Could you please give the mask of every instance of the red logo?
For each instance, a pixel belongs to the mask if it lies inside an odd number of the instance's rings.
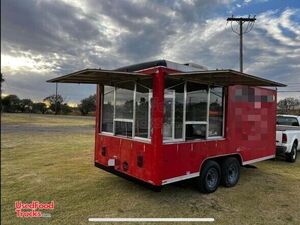
[[[42,203],[34,200],[30,203],[24,203],[21,201],[15,201],[15,208],[16,216],[19,217],[51,217],[51,214],[42,212],[42,211],[39,210],[53,210],[54,208],[54,201],[52,201],[48,203]]]

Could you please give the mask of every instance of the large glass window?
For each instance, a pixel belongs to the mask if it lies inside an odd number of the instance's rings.
[[[207,119],[207,103],[208,91],[208,87],[203,85],[188,82],[187,85],[187,89],[186,110],[186,121],[206,121]]]
[[[174,120],[174,104],[175,92],[172,90],[166,90],[164,94],[164,115],[163,134],[163,138],[166,140],[172,140],[173,138]]]
[[[224,104],[224,87],[215,87],[189,82],[184,82],[179,80],[167,78],[165,84],[164,103],[163,139],[166,142],[171,141],[201,139],[205,139],[209,137],[218,137],[223,136]],[[148,80],[142,80],[137,82],[127,82],[118,84],[116,87],[104,86],[103,96],[102,117],[102,131],[131,138],[133,137],[151,139],[151,105],[152,97],[151,82]]]
[[[184,98],[184,82],[176,80],[168,79],[166,79],[166,87],[167,87],[164,94],[164,123],[163,132],[164,140],[182,139],[183,137],[183,120]]]
[[[187,90],[186,97],[186,124],[185,122],[186,138],[187,140],[196,139],[201,139],[206,138],[207,130],[207,112],[208,90],[208,86],[189,82],[188,81],[186,89]]]
[[[126,88],[128,88],[128,89],[117,87],[116,88],[116,100],[115,105],[116,109],[115,116],[116,119],[133,119],[133,106],[134,88],[134,83],[129,83]]]
[[[114,105],[114,87],[108,86],[104,86],[103,97],[102,116],[102,131],[112,133],[113,131]]]
[[[217,136],[222,136],[223,134],[223,88],[221,87],[212,87],[214,88],[210,88],[210,93],[209,112],[209,135],[210,137]]]
[[[149,107],[150,97],[150,89],[147,87],[143,85],[137,83],[135,105],[136,103],[135,110],[135,135],[136,137],[149,138],[150,136],[150,111]]]
[[[130,83],[122,84],[122,86],[120,87],[116,87],[116,92],[115,90],[116,95],[115,100],[115,133],[116,135],[120,135],[128,137],[132,137],[133,117],[133,113],[134,107],[133,109],[134,95],[134,84],[135,83],[131,82]]]

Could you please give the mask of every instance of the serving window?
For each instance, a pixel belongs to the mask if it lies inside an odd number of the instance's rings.
[[[210,138],[223,137],[224,97],[224,87],[219,87],[211,86],[190,82],[186,82],[170,79],[166,79],[166,86],[164,98],[164,115],[163,138],[164,142],[173,142],[187,140],[207,139]]]
[[[114,107],[114,87],[110,86],[104,86],[103,96],[102,113],[102,131],[110,133],[113,133]]]
[[[151,121],[150,116],[152,92],[151,88],[149,86],[149,82],[124,82],[119,84],[114,87],[110,86],[104,86],[103,94],[101,132],[108,133],[112,135],[121,136],[129,138],[133,138],[133,137],[145,139],[150,139],[150,131]]]
[[[172,142],[190,140],[206,139],[219,137],[223,137],[224,109],[224,87],[211,86],[184,81],[166,78],[165,82],[164,103],[164,114],[162,132],[164,142]],[[124,137],[150,140],[151,136],[151,115],[152,95],[151,82],[139,81],[137,82],[124,82],[119,84],[114,87],[110,86],[104,86],[103,93],[101,127],[101,132]]]
[[[150,88],[145,85],[138,83],[136,85],[135,107],[135,136],[141,138],[150,138],[151,117],[150,112],[150,108],[151,110],[150,104],[152,97],[152,93]]]
[[[209,123],[208,136],[211,137],[219,137],[223,135],[223,131],[224,103],[224,92],[222,87],[211,87],[210,90],[209,110]]]
[[[132,82],[126,84],[126,89],[118,86],[115,89],[115,109],[114,124],[115,132],[113,132],[117,135],[120,135],[128,137],[131,137],[133,133],[133,124],[134,96],[134,92],[135,84]]]

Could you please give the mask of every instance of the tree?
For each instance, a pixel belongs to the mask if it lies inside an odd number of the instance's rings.
[[[40,113],[44,114],[46,112],[47,108],[46,104],[41,102],[37,102],[39,103],[33,103],[32,110],[34,113]]]
[[[295,110],[295,107],[300,106],[300,102],[299,99],[293,98],[294,97],[289,97],[279,101],[277,105],[279,109],[286,113],[290,112],[291,110]]]
[[[23,113],[26,112],[31,112],[32,110],[33,103],[31,99],[23,99],[21,100],[20,100],[18,109]]]
[[[57,95],[57,98],[56,95],[51,95],[47,97],[42,101],[47,102],[48,102],[50,106],[50,109],[56,113],[56,114],[60,112],[61,112],[61,105],[63,104],[64,100],[62,96],[61,95]]]
[[[66,104],[68,103],[63,103],[65,104],[61,104],[61,110],[62,114],[68,114],[72,112],[72,108],[68,105]]]
[[[81,100],[81,104],[79,105],[79,109],[82,115],[87,115],[88,113],[96,110],[96,95],[92,95],[87,98]]]
[[[6,112],[17,112],[19,110],[20,98],[19,100],[18,96],[14,95],[7,95],[9,96],[5,96],[2,100],[3,111]]]

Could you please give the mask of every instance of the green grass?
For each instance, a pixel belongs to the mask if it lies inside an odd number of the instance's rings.
[[[139,185],[100,170],[93,165],[94,134],[93,130],[94,122],[93,118],[77,117],[13,114],[2,114],[2,135],[1,146],[2,150],[1,169],[1,191],[2,197],[1,208],[2,224],[93,224],[88,222],[88,217],[211,217],[216,218],[214,224],[300,224],[300,160],[293,164],[280,160],[257,163],[257,169],[249,168],[242,168],[240,181],[237,186],[230,188],[221,187],[213,194],[205,195],[198,192],[194,187],[192,182],[184,182],[165,186],[161,192],[154,192]],[[17,199],[28,203],[35,199],[41,202],[55,201],[55,209],[44,211],[52,214],[50,218],[17,218],[14,211],[14,203]]]

